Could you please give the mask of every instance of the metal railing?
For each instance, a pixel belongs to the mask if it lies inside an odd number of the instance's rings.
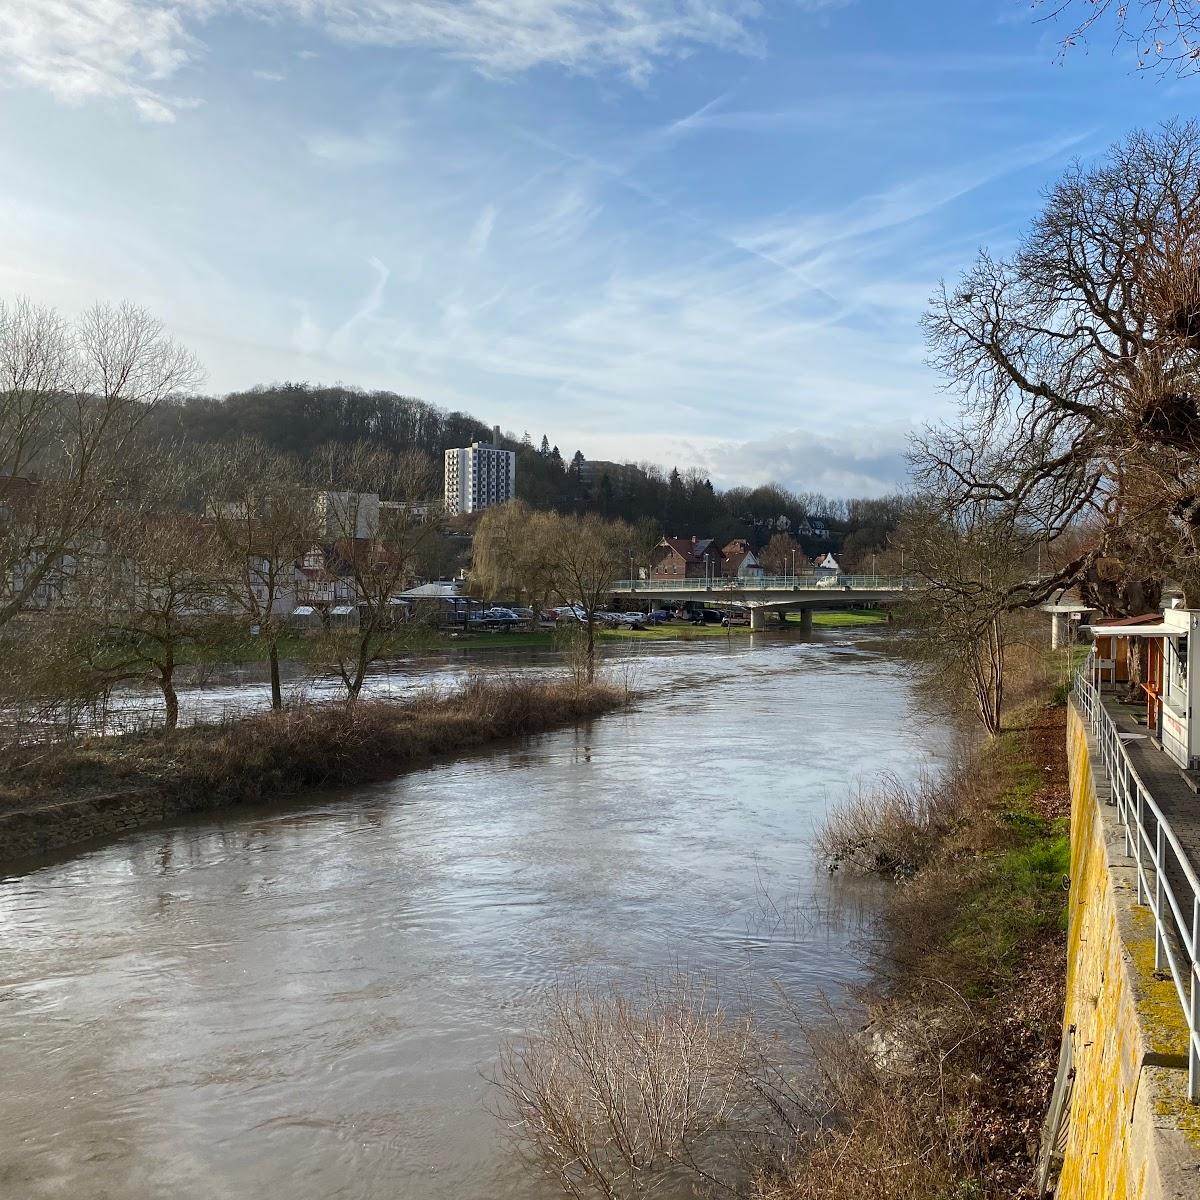
[[[737,593],[767,591],[823,591],[852,590],[884,592],[904,592],[916,586],[913,580],[904,577],[869,575],[784,575],[786,576],[756,577],[748,576],[733,578],[719,576],[676,579],[628,579],[616,581],[613,585],[613,592],[631,592],[638,591],[653,594],[671,591],[706,591],[716,593]]]
[[[1188,1028],[1188,1099],[1200,1104],[1200,920],[1200,880],[1189,857],[1131,761],[1112,717],[1102,704],[1094,652],[1076,674],[1073,691],[1077,704],[1096,741],[1120,821],[1125,830],[1127,855],[1135,861],[1137,880],[1137,903],[1149,907],[1155,923],[1155,971],[1159,973],[1166,964]]]

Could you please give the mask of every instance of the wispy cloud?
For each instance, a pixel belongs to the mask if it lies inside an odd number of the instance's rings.
[[[175,75],[199,49],[187,26],[188,7],[145,0],[9,0],[0,7],[0,77],[46,90],[62,101],[75,104],[99,98],[119,98],[130,102],[145,120],[171,122],[181,102],[167,98],[155,85]]]
[[[495,205],[489,203],[484,207],[472,228],[464,247],[466,254],[472,258],[478,258],[485,252],[492,235],[497,215],[497,209]]]
[[[321,163],[340,168],[353,168],[375,166],[390,162],[398,156],[399,150],[395,141],[377,132],[351,134],[328,131],[311,133],[306,139],[306,146],[310,155]]]
[[[751,54],[761,47],[752,25],[763,14],[760,0],[563,0],[329,0],[8,0],[0,9],[0,73],[12,81],[43,88],[62,100],[77,103],[102,97],[128,100],[145,119],[170,122],[182,104],[165,86],[185,66],[203,60],[202,30],[217,17],[232,15],[301,22],[342,43],[361,46],[426,49],[463,61],[489,76],[507,76],[548,65],[583,74],[615,73],[639,84],[649,78],[658,63],[706,47]],[[829,6],[820,0],[802,0],[813,11]],[[255,73],[268,80],[274,73]]]

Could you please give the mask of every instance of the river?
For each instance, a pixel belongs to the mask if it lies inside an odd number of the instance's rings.
[[[486,1073],[501,1040],[527,1027],[554,982],[577,970],[631,977],[680,965],[712,972],[729,987],[778,980],[803,1003],[837,992],[863,969],[852,947],[855,919],[807,848],[814,821],[855,782],[885,768],[911,777],[942,752],[945,732],[916,713],[902,669],[873,636],[826,633],[808,641],[774,638],[655,645],[629,662],[649,696],[634,709],[497,750],[436,764],[387,783],[277,807],[232,811],[137,834],[0,881],[0,1198],[188,1200],[537,1200],[557,1194],[522,1171],[486,1107]],[[544,665],[536,656],[499,654],[487,662],[526,670]],[[840,913],[839,920],[810,920],[811,904]],[[787,896],[801,898],[801,911],[788,916]]]

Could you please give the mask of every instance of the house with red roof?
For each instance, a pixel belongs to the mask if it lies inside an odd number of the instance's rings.
[[[649,557],[650,580],[697,579],[703,580],[722,577],[724,572],[726,555],[713,538],[685,537],[664,537],[652,551]]]

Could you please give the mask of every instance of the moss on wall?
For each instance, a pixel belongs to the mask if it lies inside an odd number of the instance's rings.
[[[1124,858],[1124,839],[1114,812],[1098,797],[1084,724],[1072,706],[1067,720],[1072,803],[1066,1028],[1072,1029],[1075,1074],[1064,1163],[1057,1193],[1059,1200],[1150,1200],[1176,1193],[1163,1190],[1160,1158],[1164,1136],[1200,1137],[1200,1109],[1186,1103],[1186,1066],[1187,1033],[1172,982],[1154,976],[1154,926],[1147,908],[1137,905],[1135,874]],[[1148,1067],[1146,1054],[1173,1065]],[[1171,1145],[1170,1156],[1178,1159],[1178,1145]]]

